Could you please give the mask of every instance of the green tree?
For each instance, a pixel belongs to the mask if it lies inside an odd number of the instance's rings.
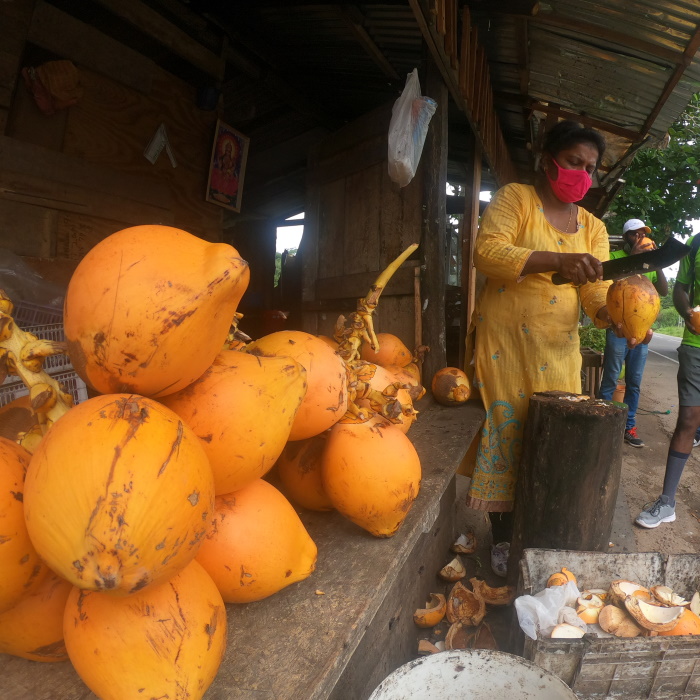
[[[687,221],[700,218],[700,199],[697,195],[700,181],[700,93],[695,95],[679,119],[669,130],[669,141],[665,148],[640,150],[623,176],[625,184],[611,204],[605,219],[608,230],[611,234],[621,234],[623,223],[630,218],[642,218],[652,229],[652,237],[660,244],[673,234],[684,238],[693,233]]]

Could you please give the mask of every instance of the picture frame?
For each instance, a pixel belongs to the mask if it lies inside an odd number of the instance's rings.
[[[211,154],[205,200],[240,214],[244,178],[247,161],[250,139],[218,118],[217,120]]]

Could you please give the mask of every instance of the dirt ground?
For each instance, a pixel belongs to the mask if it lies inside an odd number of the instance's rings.
[[[661,491],[669,442],[677,420],[677,387],[676,383],[677,363],[650,351],[645,369],[637,421],[638,432],[647,445],[643,448],[637,449],[625,446],[621,488],[629,515],[629,522],[634,538],[635,548],[631,551],[673,553],[695,553],[700,551],[700,447],[695,449],[686,465],[677,494],[676,522],[663,524],[651,531],[631,524],[645,503],[655,500]]]

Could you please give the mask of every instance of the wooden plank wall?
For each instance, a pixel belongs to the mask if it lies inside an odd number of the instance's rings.
[[[309,332],[330,335],[339,313],[354,310],[356,300],[365,295],[381,270],[412,243],[421,241],[423,180],[421,167],[409,186],[401,188],[389,179],[387,163],[387,136],[392,104],[388,104],[364,116],[328,138],[310,158],[305,229],[301,245],[303,268],[303,327]],[[394,276],[381,298],[375,318],[375,327],[378,332],[389,332],[398,336],[413,350],[416,338],[413,262],[407,261],[406,268]]]
[[[176,226],[208,240],[222,241],[223,208],[204,201],[211,145],[217,113],[197,109],[194,88],[156,66],[153,62],[44,2],[32,0],[13,0],[0,4],[0,220],[0,246],[24,256],[46,278],[64,285],[78,262],[91,247],[112,232],[132,225],[158,223]],[[84,96],[76,105],[48,117],[40,112],[19,75],[20,68],[45,53],[74,61],[79,71]],[[178,165],[174,169],[164,151],[153,166],[142,154],[161,121],[165,124]]]

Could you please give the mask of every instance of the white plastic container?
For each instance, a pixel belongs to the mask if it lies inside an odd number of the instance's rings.
[[[455,650],[438,653],[412,661],[400,667],[390,675],[375,689],[368,700],[474,700],[493,700],[500,697],[509,700],[576,700],[576,696],[566,684],[555,676],[521,657],[502,652],[486,650]]]

